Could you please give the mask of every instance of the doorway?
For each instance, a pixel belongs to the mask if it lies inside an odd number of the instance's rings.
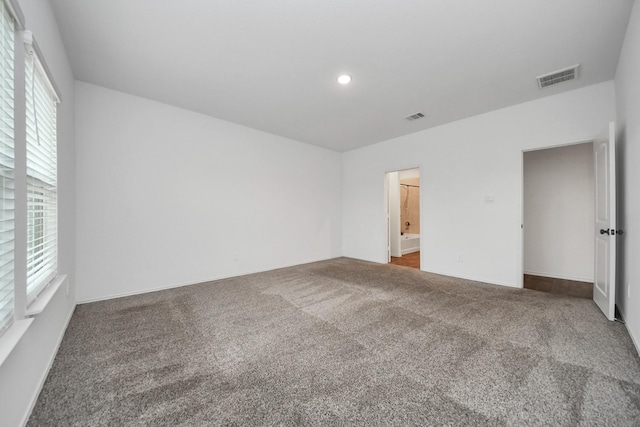
[[[389,251],[388,262],[397,265],[420,269],[421,232],[420,227],[420,168],[415,168],[387,173],[388,187],[388,219]]]
[[[595,180],[593,146],[591,142],[523,152],[523,288],[589,299],[593,299],[594,265],[594,254]]]

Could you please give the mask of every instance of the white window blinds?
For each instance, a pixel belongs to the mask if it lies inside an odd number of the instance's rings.
[[[57,272],[57,151],[56,112],[58,99],[36,55],[27,53],[25,79],[26,103],[27,176],[27,302],[31,301],[37,296],[38,292],[54,278]]]
[[[0,120],[0,259],[0,333],[9,326],[13,318],[14,280],[14,156],[14,23],[4,2],[0,0],[1,17],[0,52],[1,59],[0,70],[0,84],[2,88]]]

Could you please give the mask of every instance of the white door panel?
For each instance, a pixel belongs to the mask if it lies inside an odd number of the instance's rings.
[[[616,254],[616,220],[615,143],[615,123],[611,122],[606,130],[600,135],[594,139],[595,189],[595,263],[593,299],[598,306],[609,320],[615,320],[615,276]]]

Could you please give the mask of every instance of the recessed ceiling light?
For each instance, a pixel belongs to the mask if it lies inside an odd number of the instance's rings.
[[[345,85],[351,82],[352,78],[350,75],[346,74],[339,75],[337,79],[340,84]]]

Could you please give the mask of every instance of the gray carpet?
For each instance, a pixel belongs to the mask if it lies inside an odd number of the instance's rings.
[[[396,266],[386,266],[344,258],[159,292],[78,306],[30,420],[30,426],[177,425],[582,425],[640,426],[640,360],[622,323],[608,322],[591,301],[454,279]]]

